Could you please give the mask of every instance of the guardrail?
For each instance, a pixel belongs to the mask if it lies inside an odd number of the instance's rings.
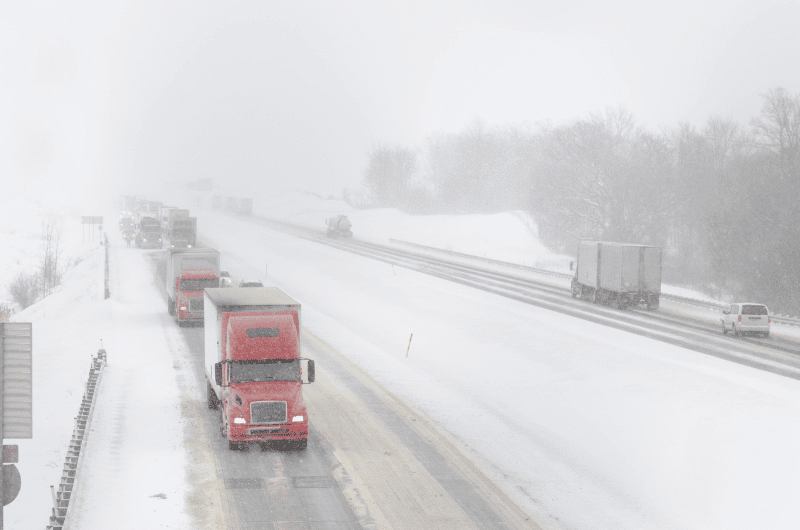
[[[104,283],[104,299],[109,299],[110,297],[109,267],[109,242],[107,233],[104,234],[105,258]]]
[[[473,255],[428,246],[401,240],[390,238],[388,241],[422,249],[480,261],[486,263],[542,274],[550,275],[568,279],[574,276],[570,274],[533,267],[511,263]]]
[[[79,465],[82,459],[81,451],[94,408],[96,390],[107,361],[106,350],[101,347],[98,351],[97,356],[92,359],[85,391],[79,410],[79,414],[75,419],[75,426],[66,457],[58,492],[51,485],[51,492],[54,505],[47,530],[62,530],[66,525],[68,510],[77,477]]]

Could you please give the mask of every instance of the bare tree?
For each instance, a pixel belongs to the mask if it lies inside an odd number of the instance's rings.
[[[544,205],[549,219],[576,238],[598,238],[641,243],[659,241],[666,237],[666,221],[672,218],[680,198],[676,191],[670,148],[665,137],[650,134],[637,125],[631,114],[619,108],[551,131],[546,144],[547,165],[540,168],[538,181],[541,187],[547,189],[548,203]]]
[[[49,219],[44,221],[42,227],[43,255],[39,270],[41,294],[45,297],[52,293],[53,289],[59,285],[61,280],[61,271],[59,270],[60,242],[63,227],[54,219]]]
[[[381,206],[402,206],[408,203],[412,188],[412,181],[418,172],[419,165],[416,152],[407,148],[382,146],[373,149],[369,156],[369,163],[365,171],[364,180],[366,186],[372,194],[374,201]]]
[[[19,273],[9,285],[7,289],[13,300],[17,304],[23,309],[27,308],[38,300],[40,295],[39,280],[36,275],[32,274]]]
[[[763,95],[764,103],[760,117],[753,120],[753,126],[759,146],[770,151],[776,155],[781,170],[786,178],[796,178],[798,174],[798,167],[800,163],[800,95],[790,95],[784,87],[775,87]]]

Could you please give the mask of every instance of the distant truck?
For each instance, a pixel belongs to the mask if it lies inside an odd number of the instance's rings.
[[[194,248],[190,249],[170,249],[167,259],[166,285],[168,312],[177,319],[179,325],[194,322],[203,323],[203,288],[219,288],[220,255],[217,250],[206,248]]]
[[[197,219],[194,217],[175,217],[171,219],[171,223],[168,235],[171,248],[192,248],[196,246],[197,226]]]
[[[662,252],[660,247],[654,246],[610,242],[580,241],[576,272],[571,285],[573,298],[579,298],[605,305],[609,305],[622,309],[634,305],[645,304],[648,309],[658,309],[661,287]]]
[[[177,207],[173,206],[162,205],[159,212],[159,220],[161,225],[161,229],[164,234],[168,233],[169,227],[169,221],[172,211],[178,209]]]
[[[353,235],[351,228],[351,224],[346,215],[340,215],[336,217],[326,219],[327,229],[327,237],[352,237]]]
[[[162,236],[160,232],[145,232],[141,233],[141,237],[136,237],[136,243],[138,247],[145,248],[156,248],[161,249],[163,246]]]
[[[306,449],[309,430],[309,419],[302,395],[303,373],[300,362],[306,360],[308,384],[315,380],[314,360],[301,358],[300,327],[301,307],[299,303],[277,288],[207,288],[205,292],[205,371],[207,382],[208,408],[221,410],[221,432],[228,439],[230,449],[237,449],[242,442],[255,441],[263,442],[274,441],[290,442],[300,449]]]
[[[136,232],[135,241],[138,246],[142,246],[148,234],[156,232],[160,233],[160,223],[155,217],[147,216],[140,216],[138,221],[136,224]]]

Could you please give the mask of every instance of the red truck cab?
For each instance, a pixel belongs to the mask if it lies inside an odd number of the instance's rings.
[[[306,449],[309,430],[309,421],[302,395],[303,375],[301,365],[299,331],[299,315],[297,311],[223,313],[221,321],[221,361],[214,364],[214,378],[221,391],[222,432],[228,439],[231,448],[236,448],[242,441],[291,441],[297,448]],[[308,359],[308,382],[314,382],[314,362]]]
[[[191,322],[202,322],[204,317],[203,305],[204,297],[203,289],[219,287],[219,278],[213,270],[207,269],[182,270],[180,276],[175,279],[175,314],[178,320],[179,324]]]

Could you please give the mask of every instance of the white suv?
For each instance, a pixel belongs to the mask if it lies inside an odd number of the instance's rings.
[[[733,303],[726,309],[722,311],[722,333],[725,334],[731,331],[737,336],[747,333],[759,333],[767,337],[769,336],[771,319],[769,315],[769,310],[765,305],[754,303]]]

